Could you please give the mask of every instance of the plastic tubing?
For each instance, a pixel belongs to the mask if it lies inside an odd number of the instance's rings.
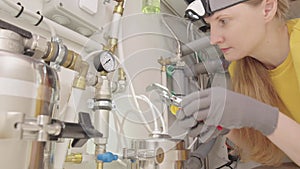
[[[116,114],[117,113],[113,113],[115,128],[116,126],[116,131],[118,131],[118,133],[116,133],[116,137],[118,138],[118,135],[120,135],[124,141],[124,144],[127,145],[127,142],[125,138],[124,137],[124,131],[122,127],[120,126],[122,126],[118,117]],[[122,149],[120,146],[121,142],[121,139],[117,139],[117,142],[116,148],[118,149]],[[118,112],[118,111],[113,109],[112,111]]]
[[[167,28],[174,38],[177,44],[177,52],[176,54],[179,60],[182,56],[181,45],[179,40],[178,38],[172,29],[167,23],[165,20],[163,15],[161,15],[161,18],[163,23]]]
[[[129,81],[129,85],[130,91],[133,97],[132,96],[135,105],[138,111],[138,112],[142,112],[138,103],[134,88],[133,87],[132,83],[130,82],[131,80]],[[122,66],[129,80],[130,78],[131,79],[128,73],[126,68],[122,65],[120,60],[119,59],[119,58],[114,55],[112,55],[114,58],[118,63],[118,64]],[[90,58],[88,57],[90,57],[101,52],[102,51],[104,50],[97,50],[95,51],[94,51],[90,53],[84,58],[86,60]],[[146,127],[149,132],[152,132],[151,127],[146,123]],[[143,116],[142,115],[142,120],[146,122],[146,121],[145,117]]]
[[[166,126],[164,120],[162,116],[159,112],[158,108],[144,95],[139,95],[141,96],[134,96],[137,98],[144,101],[149,105],[153,116],[154,122],[154,126],[155,126],[153,131],[159,131],[157,122],[155,118],[155,113],[157,113],[158,114],[162,124],[163,129],[163,133],[166,133]],[[116,99],[120,99],[130,97],[135,97],[131,95],[124,95],[119,97]],[[121,127],[122,129],[122,126]]]

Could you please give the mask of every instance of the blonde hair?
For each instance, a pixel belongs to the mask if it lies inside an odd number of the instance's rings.
[[[232,80],[232,87],[234,91],[241,93],[254,98],[265,103],[278,107],[278,106],[283,104],[272,84],[268,71],[262,63],[255,59],[251,57],[246,57],[242,59],[237,61],[234,70]],[[240,146],[239,151],[242,159],[246,161],[251,160],[258,162],[265,165],[273,166],[277,166],[281,164],[284,153],[266,137],[258,131],[251,128],[234,129],[233,132],[238,135],[245,145],[248,146],[246,149],[251,151],[246,154]],[[277,19],[283,20],[287,17],[288,9],[288,0],[278,0],[278,7],[276,15]],[[261,0],[252,0],[245,2],[253,5],[261,3]]]

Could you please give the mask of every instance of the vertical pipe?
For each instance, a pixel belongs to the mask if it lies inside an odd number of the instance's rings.
[[[95,122],[95,128],[104,135],[100,138],[95,138],[94,140],[95,144],[107,144],[107,142],[109,134],[109,112],[111,112],[107,110],[103,110],[99,109],[101,110],[95,110],[94,116]]]
[[[106,152],[106,146],[109,134],[109,114],[111,110],[111,96],[110,79],[109,81],[106,75],[100,72],[99,75],[100,76],[97,84],[95,88],[95,96],[94,115],[95,129],[102,133],[104,135],[100,138],[96,138],[94,139],[95,149],[95,154],[97,157],[97,154],[102,154]],[[102,161],[96,160],[97,168],[97,169],[101,169],[103,168]]]
[[[30,159],[29,169],[44,169],[44,154],[45,144],[46,144],[45,142],[41,142],[33,141],[32,143]]]
[[[168,133],[168,106],[166,104],[162,104],[163,120],[164,118],[165,126],[165,131],[163,132]],[[167,87],[167,81],[166,70],[166,66],[164,63],[161,67],[161,84],[166,87]]]

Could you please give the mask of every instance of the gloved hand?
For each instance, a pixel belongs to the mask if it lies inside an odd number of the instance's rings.
[[[203,161],[207,156],[208,154],[211,150],[216,141],[216,139],[213,139],[208,142],[200,144],[197,148],[197,149],[191,152],[190,155],[189,159],[186,162],[185,169],[201,169],[203,166]]]
[[[199,136],[200,141],[204,142],[221,134],[227,133],[223,129],[231,129],[247,127],[251,127],[262,132],[265,135],[270,135],[275,129],[277,125],[279,109],[274,107],[273,107],[250,97],[219,87],[213,87],[202,91],[198,91],[186,96],[182,98],[181,109],[177,112],[176,116],[179,121],[178,123],[182,128],[190,130],[189,131],[190,136]]]

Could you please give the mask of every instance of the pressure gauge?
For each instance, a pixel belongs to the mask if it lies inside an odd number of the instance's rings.
[[[94,58],[94,65],[97,71],[99,72],[103,71],[107,72],[111,72],[114,71],[116,66],[114,57],[116,57],[109,51],[101,51],[99,55]]]

